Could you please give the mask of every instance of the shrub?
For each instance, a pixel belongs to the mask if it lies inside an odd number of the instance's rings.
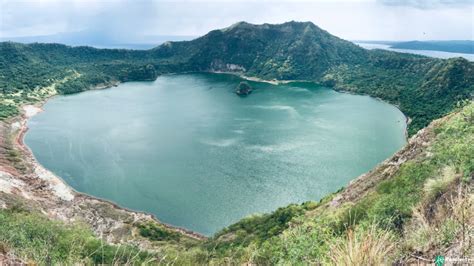
[[[180,234],[176,232],[170,230],[161,225],[155,223],[149,222],[147,223],[143,223],[138,225],[140,235],[155,241],[179,241],[180,239]]]

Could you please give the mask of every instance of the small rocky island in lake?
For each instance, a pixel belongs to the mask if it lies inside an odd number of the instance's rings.
[[[238,86],[236,88],[235,93],[240,96],[246,96],[250,94],[253,90],[251,86],[246,82],[240,82]]]

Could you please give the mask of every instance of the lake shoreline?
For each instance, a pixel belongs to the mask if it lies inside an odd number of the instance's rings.
[[[138,216],[146,216],[148,220],[159,223],[169,229],[198,240],[205,240],[207,237],[199,233],[194,232],[190,230],[161,222],[157,217],[150,213],[132,210],[121,206],[112,201],[76,191],[60,177],[54,174],[41,165],[34,156],[30,148],[25,144],[24,139],[26,133],[28,129],[27,122],[30,118],[43,110],[42,106],[50,99],[58,94],[54,94],[44,99],[40,102],[32,105],[27,104],[21,106],[22,113],[6,122],[11,126],[15,123],[20,123],[21,126],[16,136],[14,145],[22,151],[23,156],[31,166],[31,168],[36,170],[37,178],[42,179],[37,173],[46,173],[48,178],[49,186],[55,188],[62,187],[60,191],[51,191],[57,196],[49,195],[56,198],[54,202],[60,197],[57,195],[63,195],[62,201],[72,197],[71,202],[76,199],[85,200],[92,200],[111,205],[113,209],[118,209],[132,214]],[[290,80],[288,81],[266,80],[234,73],[216,72],[216,74],[230,74],[238,76],[243,79],[258,82],[262,82],[275,85],[292,83],[293,82],[315,82],[307,81]],[[110,84],[102,84],[93,88],[95,90],[107,89],[118,86],[122,82],[114,82]],[[337,91],[339,92],[350,93],[345,91]],[[380,162],[376,167],[384,162]],[[404,114],[408,121],[409,118]],[[389,103],[392,106],[398,107]],[[14,173],[9,173],[13,176]]]
[[[20,107],[21,113],[18,115],[0,123],[5,124],[10,130],[10,136],[13,140],[12,147],[19,151],[22,159],[30,172],[27,177],[18,172],[14,167],[10,168],[0,166],[0,181],[3,174],[7,174],[13,191],[6,191],[25,196],[28,199],[36,198],[34,188],[37,187],[38,183],[42,183],[42,187],[47,187],[47,191],[42,191],[41,202],[51,208],[63,208],[63,205],[81,205],[85,202],[96,202],[96,204],[109,205],[105,207],[121,213],[126,213],[131,216],[138,222],[147,222],[156,223],[164,227],[169,230],[177,232],[186,237],[200,241],[206,240],[208,237],[196,232],[187,229],[162,222],[154,215],[150,213],[130,209],[122,206],[112,201],[77,191],[60,177],[50,171],[37,161],[32,151],[25,143],[24,138],[28,130],[27,121],[35,115],[43,111],[44,104],[51,98],[58,94],[47,97],[39,102],[34,104],[25,104]],[[118,241],[109,233],[105,233],[112,227],[124,226],[123,221],[112,221],[109,219],[106,224],[95,223],[90,224],[93,230],[98,236],[105,235],[108,241],[112,243]],[[67,221],[71,221],[71,217],[65,217],[53,211],[46,214],[52,218]],[[94,87],[94,90],[99,90],[106,89],[118,86],[121,82],[116,82],[109,84],[104,84]],[[102,217],[87,217],[96,220],[101,220]],[[70,213],[76,217],[78,213]],[[15,180],[21,180],[21,182],[15,182]],[[33,188],[33,190],[26,188],[28,187]],[[146,241],[141,241],[148,245]],[[90,216],[89,212],[86,216]]]
[[[405,136],[405,141],[408,142],[409,138],[408,130],[408,126],[409,126],[412,120],[409,116],[404,113],[399,106],[386,101],[379,97],[374,97],[368,94],[355,93],[350,91],[340,90],[338,90],[334,88],[331,88],[335,91],[341,93],[349,94],[354,95],[359,95],[368,96],[372,98],[390,105],[395,107],[395,108],[399,110],[400,114],[401,112],[405,118],[405,128],[404,132]]]

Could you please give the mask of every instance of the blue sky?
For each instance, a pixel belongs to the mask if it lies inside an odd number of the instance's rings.
[[[156,35],[177,35],[196,36],[204,34],[212,29],[226,27],[238,21],[247,21],[253,23],[279,23],[292,20],[303,21],[311,21],[335,35],[349,40],[413,40],[474,39],[474,0],[346,0],[340,1],[320,0],[272,1],[268,0],[212,1],[186,0],[177,1],[147,0],[0,0],[0,37],[4,39],[12,37],[60,34],[68,34],[74,36],[78,32],[96,36],[116,42],[140,43],[154,41]]]

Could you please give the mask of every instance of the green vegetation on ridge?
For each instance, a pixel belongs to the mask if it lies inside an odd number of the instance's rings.
[[[0,117],[6,118],[17,113],[16,109],[19,104],[38,100],[35,92],[70,77],[65,81],[55,86],[55,93],[72,93],[91,89],[97,86],[111,86],[117,82],[147,80],[154,80],[159,74],[170,73],[208,71],[220,71],[235,72],[264,79],[291,80],[303,80],[321,83],[336,89],[366,94],[383,99],[399,106],[404,113],[412,119],[408,133],[413,134],[434,119],[439,118],[453,109],[458,101],[472,97],[474,89],[474,63],[459,58],[447,60],[376,50],[369,51],[332,35],[309,22],[292,22],[276,25],[265,24],[257,25],[241,22],[228,28],[211,31],[206,35],[191,41],[168,42],[149,50],[97,49],[89,47],[70,47],[58,44],[22,44],[7,42],[0,43],[0,89],[1,93],[0,106]],[[72,73],[78,74],[72,77]]]
[[[409,55],[380,50],[374,50],[370,58],[373,63],[364,68],[342,65],[329,70],[323,79],[326,85],[331,86],[338,90],[367,94],[382,99],[398,106],[409,117],[413,119],[408,131],[412,135],[435,119],[453,110],[458,102],[472,97],[474,92],[474,64],[462,58],[443,60]]]

